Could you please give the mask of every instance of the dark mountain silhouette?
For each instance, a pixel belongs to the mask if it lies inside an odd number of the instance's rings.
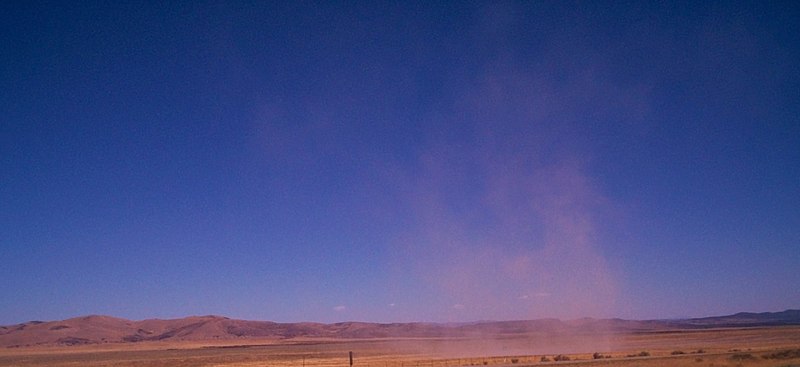
[[[729,327],[762,326],[796,325],[800,324],[800,310],[794,310],[790,309],[782,312],[770,312],[758,313],[742,312],[731,315],[688,319],[684,320],[672,320],[681,326],[708,327]]]
[[[646,320],[598,319],[587,318],[564,321],[556,319],[523,320],[515,321],[490,321],[452,324],[432,323],[382,323],[348,322],[329,324],[307,322],[301,323],[278,323],[266,321],[237,320],[219,316],[197,316],[167,320],[155,319],[135,321],[112,317],[95,315],[50,322],[35,321],[9,326],[0,326],[0,347],[15,347],[45,345],[67,345],[172,341],[204,341],[250,339],[334,338],[352,339],[391,338],[476,337],[534,334],[634,332],[710,328],[774,326],[787,325],[800,325],[800,310],[788,310],[781,312],[749,313],[738,313],[733,315],[677,320]]]

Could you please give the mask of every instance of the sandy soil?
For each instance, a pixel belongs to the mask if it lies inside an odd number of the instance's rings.
[[[313,339],[267,340],[246,340],[245,344],[231,340],[219,342],[128,343],[39,348],[0,348],[0,366],[138,366],[208,366],[349,367],[348,352],[354,351],[354,367],[447,367],[470,366],[510,367],[555,365],[608,366],[643,366],[741,367],[800,366],[800,326],[789,327],[749,328],[689,331],[665,331],[640,333],[589,335],[516,336],[506,338],[434,339],[317,340]],[[559,354],[568,357],[569,361],[553,361]],[[593,353],[607,357],[594,360]]]

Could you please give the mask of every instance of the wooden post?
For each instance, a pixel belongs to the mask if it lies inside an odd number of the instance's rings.
[[[350,367],[354,366],[353,365],[353,353],[351,350],[349,353],[349,361]]]

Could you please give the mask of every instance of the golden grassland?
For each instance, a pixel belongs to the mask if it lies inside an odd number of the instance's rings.
[[[202,366],[238,367],[251,366],[296,367],[349,367],[349,351],[354,353],[354,367],[440,367],[485,366],[494,367],[563,366],[643,367],[656,366],[727,367],[800,367],[800,327],[783,327],[669,331],[617,334],[557,335],[539,335],[459,339],[454,338],[341,340],[298,339],[284,340],[251,340],[211,342],[129,343],[58,347],[7,348],[0,350],[0,366],[121,366],[125,367]]]

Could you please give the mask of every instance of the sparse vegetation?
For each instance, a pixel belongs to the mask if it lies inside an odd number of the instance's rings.
[[[736,353],[732,355],[728,358],[734,361],[735,361],[756,360],[757,358],[751,354],[749,353]]]
[[[634,354],[630,354],[626,356],[628,357],[646,357],[650,356],[650,353],[646,351],[642,351],[641,352]]]
[[[670,353],[672,355],[682,355],[686,353],[684,352],[679,350],[675,350]]]
[[[777,359],[781,360],[788,359],[800,358],[800,349],[790,349],[788,350],[784,350],[765,355],[762,355],[762,358],[767,359]]]
[[[34,346],[14,348],[0,348],[0,366],[37,367],[97,367],[108,366],[131,367],[190,367],[203,366],[236,367],[260,366],[281,367],[347,367],[347,351],[356,350],[355,367],[452,367],[471,366],[492,367],[515,366],[529,367],[542,366],[629,367],[800,367],[800,347],[787,348],[786,345],[795,345],[800,327],[759,330],[703,331],[690,333],[692,345],[681,339],[681,344],[675,344],[675,334],[662,333],[637,335],[634,344],[620,344],[625,349],[615,352],[614,357],[625,356],[627,352],[636,357],[652,356],[656,358],[612,358],[606,353],[594,352],[570,354],[528,355],[514,354],[502,355],[501,348],[514,345],[529,345],[530,340],[503,339],[502,345],[493,344],[491,350],[481,350],[484,340],[469,340],[457,341],[449,339],[354,341],[343,339],[308,344],[304,342],[264,340],[248,342],[244,340],[236,341],[192,342],[153,344],[144,343],[128,344],[111,343],[42,349]],[[453,347],[446,352],[472,353],[470,358],[431,354],[431,350],[445,350]],[[701,344],[708,351],[706,355],[692,354]],[[741,348],[740,352],[729,352],[735,348]],[[80,340],[63,340],[75,342]]]
[[[554,357],[554,361],[569,361],[570,359],[569,357],[565,355],[559,354]]]

